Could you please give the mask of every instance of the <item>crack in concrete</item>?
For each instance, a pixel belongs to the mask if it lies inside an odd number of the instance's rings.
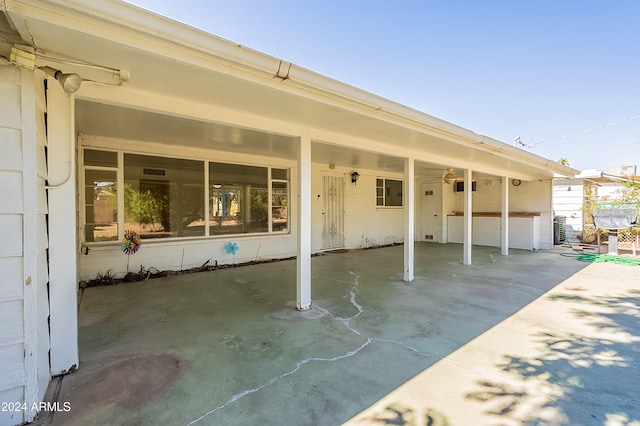
[[[246,396],[259,391],[269,386],[279,380],[295,373],[304,365],[312,361],[331,362],[350,357],[356,354],[371,343],[371,339],[369,339],[358,348],[336,357],[330,358],[311,357],[297,362],[295,368],[279,376],[273,377],[266,383],[255,388],[245,390],[231,397],[226,403],[215,408],[205,413],[204,414],[188,423],[188,426],[195,424],[202,420],[206,417],[226,407],[236,401]]]
[[[444,358],[442,356],[422,352],[415,348],[404,343],[394,340],[378,338],[372,338],[373,341],[395,344],[405,348],[423,357],[427,357],[434,358],[440,360]]]
[[[341,281],[352,285],[349,291],[350,299],[350,303],[357,309],[357,313],[347,318],[338,317],[330,312],[326,309],[316,305],[314,306],[326,315],[340,322],[350,331],[358,336],[364,337],[366,340],[361,346],[346,353],[332,358],[311,357],[297,362],[295,368],[278,376],[273,377],[266,383],[257,387],[245,390],[232,396],[227,402],[208,411],[197,418],[189,422],[187,426],[194,425],[213,413],[223,409],[244,397],[257,392],[269,386],[279,380],[296,373],[305,365],[313,361],[324,362],[333,362],[354,356],[374,341],[395,344],[405,348],[421,356],[442,359],[442,357],[436,355],[424,353],[404,343],[393,340],[377,338],[373,338],[364,334],[350,325],[350,321],[364,313],[364,308],[357,301],[357,291],[360,276],[351,271],[346,271],[355,278],[352,282]]]
[[[350,301],[353,306],[358,310],[357,314],[349,318],[349,321],[357,317],[363,313],[365,309],[361,305],[357,303],[356,298],[356,291],[359,284],[359,280],[360,276],[351,271],[346,271],[351,275],[355,277],[353,282],[353,286],[350,290]]]

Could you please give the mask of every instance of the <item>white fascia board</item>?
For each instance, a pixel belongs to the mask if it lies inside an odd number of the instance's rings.
[[[595,169],[587,169],[580,171],[580,173],[575,177],[580,178],[599,178],[602,176],[603,172],[599,170]]]
[[[615,182],[637,182],[632,178],[628,178],[628,177],[609,174],[595,169],[587,169],[582,171],[574,177],[581,179],[587,180],[592,182],[597,183],[596,181]]]
[[[601,175],[602,178],[610,180],[612,182],[617,182],[636,183],[639,181],[635,179],[622,176],[608,174],[603,172]]]
[[[277,71],[280,60],[248,48],[131,4],[112,0],[93,0],[89,3],[85,0],[4,0],[4,4],[0,3],[0,10],[4,9],[16,20],[30,18],[82,32],[90,33],[112,42],[141,49],[188,63],[205,66],[215,62],[233,66],[235,71],[249,69],[272,78]],[[210,63],[198,63],[195,52],[201,52],[200,59],[206,59]],[[26,42],[31,41],[24,37]]]

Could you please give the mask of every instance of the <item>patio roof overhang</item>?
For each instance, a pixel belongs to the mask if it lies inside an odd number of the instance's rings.
[[[294,159],[298,149],[298,137],[303,134],[313,139],[313,162],[403,172],[405,156],[416,159],[416,177],[441,177],[445,167],[454,167],[458,175],[465,169],[472,169],[478,175],[506,176],[526,180],[552,178],[554,174],[574,177],[576,170],[310,71],[128,4],[109,0],[86,2],[78,0],[5,0],[1,7],[26,45],[36,52],[36,65],[56,67],[67,73],[77,73],[87,80],[75,95],[81,108],[77,108],[76,129],[80,133],[126,139],[137,137],[158,142],[174,143]],[[132,135],[132,122],[145,123],[144,135]],[[121,74],[127,82],[121,85]]]

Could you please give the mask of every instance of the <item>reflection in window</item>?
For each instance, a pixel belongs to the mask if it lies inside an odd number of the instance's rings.
[[[272,231],[288,231],[288,178],[286,169],[272,169]]]
[[[377,178],[376,181],[376,206],[403,206],[403,181],[397,180]]]
[[[268,232],[268,183],[266,167],[247,166],[221,163],[210,163],[209,172],[209,192],[210,196],[209,229],[210,235],[236,234],[245,233]]]
[[[85,237],[87,242],[102,241],[110,241],[118,239],[117,215],[117,194],[116,171],[92,170],[87,169],[85,172],[85,216],[86,220],[85,229]]]
[[[99,150],[86,148],[83,152],[85,187],[84,200],[85,242],[117,241],[125,230],[134,230],[144,239],[156,238],[197,237],[237,234],[278,232],[288,232],[289,169],[283,168],[274,168],[182,159]],[[204,194],[208,186],[208,199]]]
[[[198,161],[125,154],[124,159],[124,199],[125,229],[132,229],[144,238],[158,238],[196,236],[204,236],[204,191],[203,182],[204,178],[203,163]]]
[[[84,152],[84,166],[96,166],[116,168],[117,166],[117,153],[112,151],[103,151],[86,149]]]

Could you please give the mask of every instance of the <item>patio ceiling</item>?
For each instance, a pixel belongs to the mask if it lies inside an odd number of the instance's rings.
[[[25,42],[37,49],[36,65],[56,67],[66,73],[77,73],[87,80],[77,93],[77,132],[125,139],[150,140],[163,143],[176,143],[277,157],[296,158],[298,135],[263,131],[257,123],[252,129],[250,118],[242,125],[230,125],[216,116],[194,119],[158,109],[132,110],[126,100],[144,94],[232,111],[244,117],[256,117],[291,128],[308,130],[314,142],[313,161],[351,167],[369,168],[397,172],[403,170],[403,156],[411,156],[417,160],[416,174],[441,176],[447,167],[466,168],[489,175],[503,175],[525,179],[552,178],[553,172],[573,175],[572,169],[352,87],[124,3],[105,1],[86,2],[70,1],[6,0],[3,6],[13,25]],[[119,69],[130,75],[130,80],[120,85]],[[110,99],[100,98],[109,91]]]
[[[297,156],[298,138],[217,123],[201,121],[82,100],[77,100],[76,105],[76,130],[81,134],[91,135],[135,141],[147,141],[170,145],[178,145],[262,156],[273,157],[295,160]],[[315,142],[312,146],[312,156],[314,162],[327,165],[333,164],[339,167],[348,167],[394,173],[402,173],[404,169],[404,159],[397,157],[325,143]],[[418,162],[416,166],[416,172],[419,178],[427,179],[441,177],[445,172],[445,166],[436,163]],[[480,173],[474,173],[475,178],[481,178],[486,175]],[[455,175],[462,175],[463,171],[454,169]]]
[[[135,141],[146,141],[174,145],[212,149],[237,153],[296,160],[297,156],[298,137],[281,135],[217,123],[194,120],[127,108],[79,100],[76,105],[76,128],[79,133]],[[341,167],[354,167],[372,169],[395,173],[403,172],[403,159],[344,147],[319,143],[313,143],[313,162],[327,164],[331,163]]]

